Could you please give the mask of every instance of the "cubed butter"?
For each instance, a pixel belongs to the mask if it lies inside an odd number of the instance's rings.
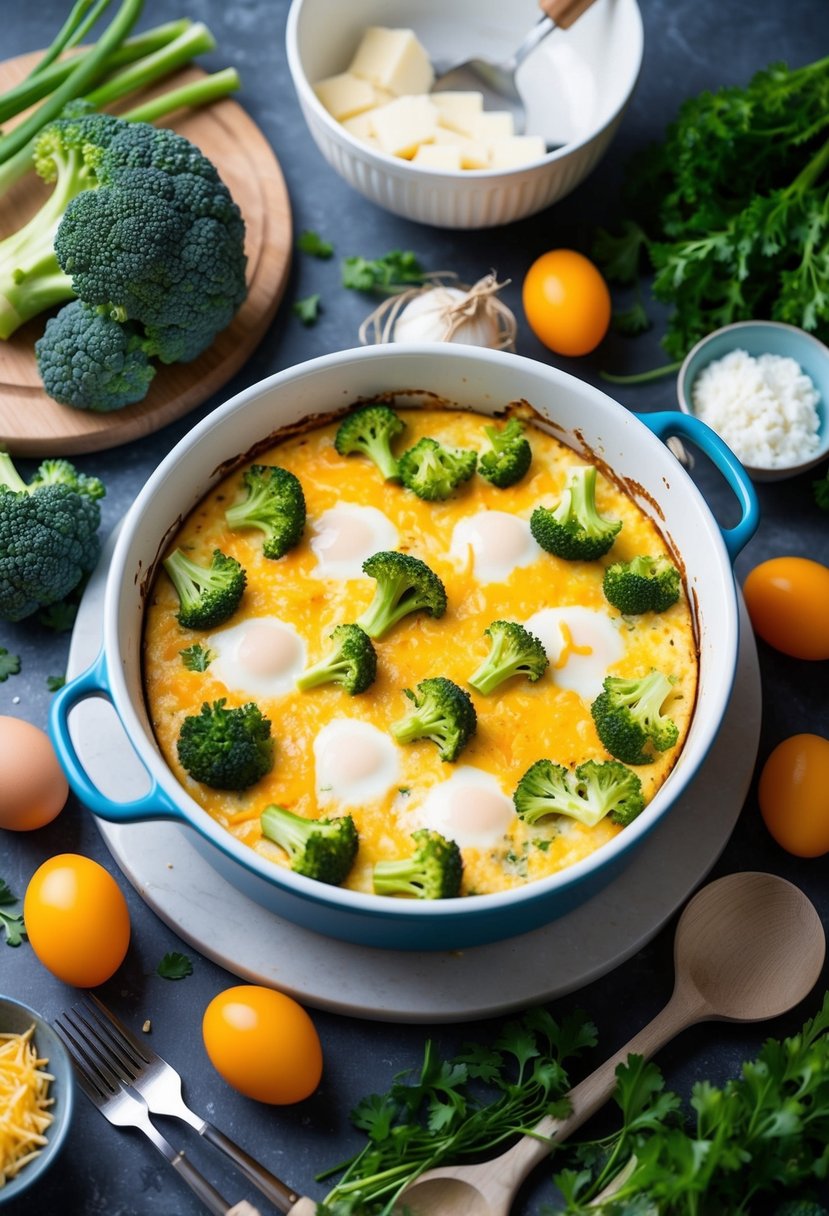
[[[488,146],[481,142],[467,138],[456,131],[446,129],[438,125],[435,134],[435,145],[456,147],[460,154],[460,164],[462,169],[485,169],[489,167],[489,151]]]
[[[377,140],[374,134],[373,125],[373,118],[374,110],[369,110],[342,121],[342,126],[354,137],[371,145],[377,146]]]
[[[489,146],[490,158],[490,167],[494,169],[508,169],[522,166],[536,160],[545,155],[546,147],[543,139],[539,136],[513,136],[506,139],[493,141]]]
[[[430,144],[422,144],[417,150],[412,160],[412,164],[426,168],[450,171],[460,171],[462,167],[460,150],[457,146]]]
[[[478,92],[449,91],[433,93],[431,97],[439,112],[439,124],[468,136],[473,133],[476,121],[483,111],[483,95]]]
[[[512,113],[505,111],[484,111],[477,116],[470,134],[485,143],[490,144],[497,140],[507,139],[514,134],[514,127]]]
[[[314,86],[316,95],[324,107],[339,121],[343,121],[371,108],[376,104],[375,89],[369,82],[349,72],[345,72],[325,79]]]
[[[411,29],[392,29],[384,27],[373,26],[366,29],[348,71],[378,87],[386,89],[398,96],[427,93],[433,84],[434,76],[429,57]]]
[[[421,144],[433,142],[437,125],[437,111],[427,95],[401,97],[374,111],[372,118],[372,126],[380,147],[385,153],[411,159]]]

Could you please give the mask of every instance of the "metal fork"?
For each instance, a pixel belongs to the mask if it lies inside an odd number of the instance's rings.
[[[82,1004],[75,1007],[73,1014],[82,1022],[87,1033],[94,1035],[100,1051],[105,1052],[108,1065],[122,1082],[134,1088],[146,1103],[150,1113],[179,1119],[185,1122],[207,1141],[227,1155],[251,1184],[258,1188],[281,1213],[288,1213],[299,1202],[300,1196],[237,1145],[221,1131],[189,1108],[183,1100],[181,1078],[177,1071],[144,1041],[139,1039],[91,992]]]
[[[55,1028],[71,1055],[80,1085],[87,1096],[112,1125],[119,1127],[135,1127],[144,1133],[214,1216],[226,1216],[229,1210],[228,1202],[189,1161],[182,1152],[176,1151],[151,1123],[146,1102],[126,1089],[119,1078],[107,1064],[96,1041],[91,1039],[85,1027],[80,1025],[72,1011],[66,1011],[54,1022]]]

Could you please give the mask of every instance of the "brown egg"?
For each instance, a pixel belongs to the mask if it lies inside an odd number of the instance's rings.
[[[4,775],[0,785],[0,828],[15,831],[29,831],[50,823],[60,812],[68,799],[68,784],[48,736],[39,728],[24,720],[8,716],[0,716],[0,771]]]

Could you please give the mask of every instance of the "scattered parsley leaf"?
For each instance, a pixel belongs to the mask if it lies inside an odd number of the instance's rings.
[[[643,253],[647,248],[647,236],[640,225],[630,220],[624,220],[621,226],[620,232],[615,235],[602,228],[598,229],[593,243],[592,254],[594,258],[601,266],[605,277],[611,281],[623,284],[632,284],[637,280]]]
[[[293,311],[304,325],[310,326],[316,323],[321,309],[320,300],[320,295],[317,293],[295,301],[292,306]]]
[[[4,931],[7,945],[11,947],[18,947],[26,937],[26,933],[22,913],[5,912],[3,909],[17,903],[17,899],[4,880],[0,877],[0,930]]]
[[[67,632],[73,628],[78,610],[78,603],[64,600],[49,605],[37,612],[37,619],[40,624],[57,633]]]
[[[50,692],[54,692],[58,691],[65,686],[66,680],[65,675],[53,675],[47,677],[46,681],[47,687]]]
[[[179,652],[184,666],[190,671],[203,672],[208,668],[215,656],[213,652],[199,643],[195,643],[189,647]]]
[[[425,276],[423,269],[417,257],[413,252],[393,250],[372,261],[359,256],[348,257],[342,261],[342,285],[352,290],[393,294],[409,286],[422,284]]]
[[[819,507],[824,510],[829,512],[829,470],[828,468],[826,474],[821,478],[813,482],[813,488],[814,500]]]
[[[166,953],[157,966],[156,973],[162,978],[169,980],[180,980],[194,973],[191,959],[182,953],[174,951]]]
[[[625,336],[635,336],[650,329],[652,323],[641,300],[624,310],[613,310],[611,322],[615,331]]]
[[[324,260],[330,259],[334,251],[334,247],[332,243],[323,239],[319,234],[311,230],[303,230],[297,239],[296,244],[299,251]]]
[[[10,675],[15,675],[19,673],[21,669],[21,661],[18,655],[12,654],[2,647],[0,647],[0,682],[5,682]]]

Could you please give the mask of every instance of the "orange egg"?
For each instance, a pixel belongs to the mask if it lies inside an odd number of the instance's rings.
[[[318,1086],[322,1070],[322,1051],[315,1027],[306,1011],[293,999],[279,992],[256,985],[238,985],[219,993],[208,1005],[203,1018],[203,1040],[211,1063],[226,1082],[245,1095],[261,1102],[280,1105],[295,1103],[309,1096]]]
[[[771,752],[762,770],[758,791],[760,810],[768,830],[781,847],[798,857],[819,857],[829,852],[829,740],[817,735],[805,733],[793,736],[783,741]]]
[[[60,854],[45,861],[32,876],[26,891],[23,911],[28,938],[35,953],[44,966],[65,983],[81,987],[95,987],[111,977],[123,960],[130,940],[130,920],[125,898],[112,876],[95,860],[76,854]]]
[[[782,556],[760,563],[747,576],[743,588],[747,608],[756,634],[776,649],[797,659],[812,660],[829,659],[829,568],[810,559],[790,556]]]
[[[60,813],[68,798],[68,784],[48,736],[36,726],[24,720],[8,716],[0,716],[0,828],[15,831],[28,831],[41,827],[50,822]]]
[[[552,351],[568,356],[581,356],[595,349],[608,331],[611,315],[611,298],[606,282],[594,264],[582,254],[568,249],[556,249],[543,254],[530,267],[523,282],[522,301],[527,321],[537,338]]]

